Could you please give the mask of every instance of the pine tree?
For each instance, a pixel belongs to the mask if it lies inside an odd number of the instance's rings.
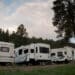
[[[75,5],[74,0],[56,0],[52,3],[54,4],[53,8],[54,12],[53,25],[57,27],[57,28],[56,32],[60,35],[58,36],[61,37],[64,35],[64,37],[67,41],[70,37],[75,36]]]
[[[26,31],[26,27],[25,29],[23,24],[19,25],[19,27],[17,29],[17,30],[16,34],[23,37],[28,37],[28,33]]]

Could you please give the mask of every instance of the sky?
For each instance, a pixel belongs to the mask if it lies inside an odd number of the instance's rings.
[[[52,5],[53,0],[0,0],[0,28],[5,29],[3,30],[9,29],[10,32],[15,31],[16,31],[17,27],[21,24],[24,24],[25,28],[26,28],[28,33],[29,33],[29,37],[33,37],[33,36],[38,38],[42,37],[40,38],[47,39],[54,39],[55,41],[56,37],[57,34],[54,32],[56,29],[53,25],[52,22],[53,14],[54,14],[52,9],[53,3]]]

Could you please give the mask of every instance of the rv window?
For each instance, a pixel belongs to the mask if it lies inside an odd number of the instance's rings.
[[[41,47],[40,48],[40,53],[49,53],[49,48]]]
[[[72,56],[74,56],[74,51],[72,49]]]
[[[22,53],[22,49],[19,50],[19,55],[23,54]]]
[[[66,55],[67,53],[65,50],[64,54]]]
[[[38,52],[38,48],[36,46],[36,54]]]
[[[27,52],[28,54],[28,49],[24,50],[25,55]]]
[[[63,56],[63,53],[62,52],[58,52],[57,55],[59,56]]]
[[[51,56],[55,56],[55,53],[51,53]]]
[[[31,49],[31,53],[34,53],[34,49]]]
[[[0,47],[0,51],[3,52],[9,52],[9,48],[7,47]]]

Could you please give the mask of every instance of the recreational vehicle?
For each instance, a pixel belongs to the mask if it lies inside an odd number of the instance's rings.
[[[75,54],[75,50],[73,48],[69,47],[63,47],[65,48],[52,49],[51,52],[51,61],[57,63],[55,62],[59,63],[57,62],[63,62],[67,63],[75,59],[75,55],[73,54]]]
[[[26,46],[22,46],[15,49],[15,63],[24,63],[22,62],[26,63],[30,63],[33,64],[37,63],[42,64],[42,63],[46,64],[46,63],[50,62],[50,45],[41,43],[34,43],[36,44],[31,44]]]
[[[14,44],[6,42],[0,42],[0,63],[4,64],[3,63],[5,64],[8,63],[13,63],[14,61]]]

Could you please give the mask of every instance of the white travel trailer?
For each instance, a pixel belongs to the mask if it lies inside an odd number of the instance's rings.
[[[41,43],[34,43],[36,44],[31,44],[26,46],[22,46],[15,49],[15,63],[24,63],[22,62],[26,63],[30,63],[33,64],[37,63],[42,64],[42,63],[46,64],[46,63],[50,62],[50,45]]]
[[[14,44],[6,42],[0,42],[0,63],[13,63],[14,61]]]
[[[53,49],[51,51],[51,61],[54,62],[66,62],[67,63],[75,59],[75,52],[74,48],[70,47],[68,47],[68,46],[63,48]]]

